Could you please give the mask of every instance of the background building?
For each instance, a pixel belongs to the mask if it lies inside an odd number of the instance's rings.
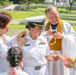
[[[64,5],[69,5],[69,0],[45,0],[45,3],[51,3],[51,4],[59,6],[59,5],[63,6]],[[75,2],[74,4],[76,4]]]

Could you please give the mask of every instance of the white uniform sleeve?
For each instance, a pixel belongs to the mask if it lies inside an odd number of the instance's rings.
[[[51,52],[49,48],[49,46],[46,51],[46,56],[47,56],[51,54]]]

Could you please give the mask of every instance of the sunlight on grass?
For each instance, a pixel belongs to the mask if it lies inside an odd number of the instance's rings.
[[[8,12],[12,15],[13,19],[17,20],[21,20],[27,18],[28,17],[37,16],[44,15],[44,12],[32,11],[10,11]]]
[[[23,24],[10,24],[10,28],[16,28],[21,29],[25,29],[25,25]]]
[[[76,31],[76,25],[74,26],[72,26],[75,31]]]

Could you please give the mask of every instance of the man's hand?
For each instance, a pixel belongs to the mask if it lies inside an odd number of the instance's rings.
[[[69,57],[65,57],[66,62],[65,60],[64,64],[67,68],[71,68],[74,67],[74,60],[73,59]]]
[[[48,36],[52,35],[52,31],[49,29],[46,34],[46,36]]]
[[[63,37],[61,33],[56,31],[54,34],[52,34],[53,37],[57,39],[62,39],[62,37]]]
[[[58,31],[48,30],[46,34],[46,36],[50,36],[51,35],[56,39],[62,39],[63,35],[59,32]]]
[[[59,57],[55,54],[53,54],[53,57],[54,61],[60,60],[59,59]]]
[[[56,61],[60,58],[58,56],[54,54],[49,54],[51,55],[46,56],[46,59]]]

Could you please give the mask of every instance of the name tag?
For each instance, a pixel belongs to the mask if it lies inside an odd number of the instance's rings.
[[[25,46],[30,46],[30,44],[25,44]]]

